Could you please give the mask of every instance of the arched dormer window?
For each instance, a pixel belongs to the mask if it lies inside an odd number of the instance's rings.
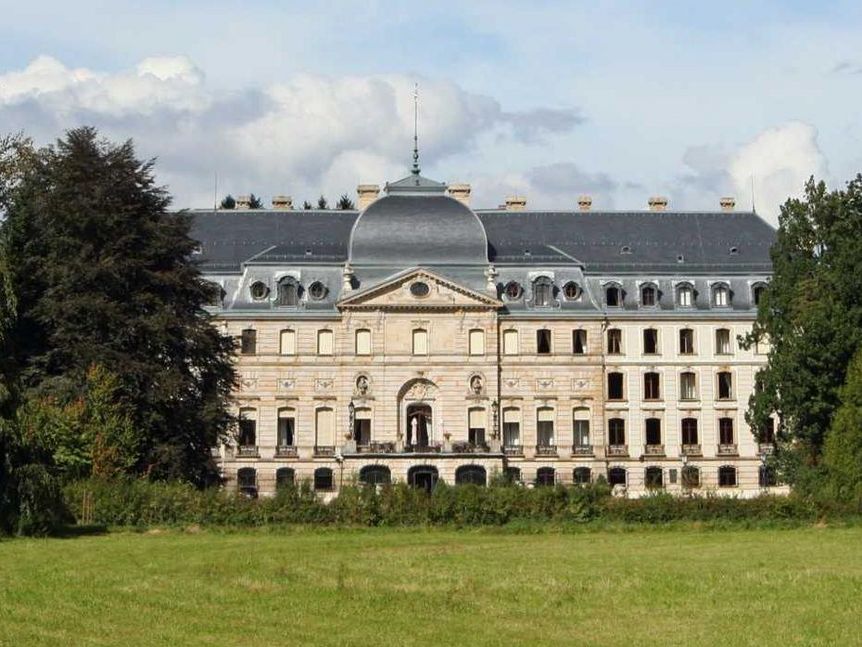
[[[533,284],[533,305],[537,307],[545,307],[553,305],[554,293],[554,286],[552,281],[547,277],[538,277]]]
[[[764,294],[766,290],[766,284],[762,283],[757,283],[752,286],[752,302],[755,307],[759,306]]]
[[[647,283],[641,286],[640,295],[640,305],[643,307],[655,307],[658,303],[658,290],[654,283]]]
[[[693,286],[689,283],[682,283],[676,287],[676,300],[677,306],[685,308],[693,307],[694,304],[695,294]]]
[[[712,305],[715,307],[728,307],[731,303],[731,291],[729,287],[726,283],[716,283],[712,289]]]
[[[293,277],[286,277],[279,282],[277,289],[277,294],[276,305],[286,307],[295,307],[299,305],[300,289],[300,285]]]
[[[623,291],[621,286],[616,283],[610,283],[605,286],[605,302],[607,307],[621,307],[623,304]]]

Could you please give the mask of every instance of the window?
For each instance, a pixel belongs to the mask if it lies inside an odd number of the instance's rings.
[[[293,469],[285,467],[277,469],[276,474],[276,490],[278,491],[293,487],[295,483],[295,473]]]
[[[487,482],[487,475],[484,467],[476,465],[463,465],[456,468],[455,479],[456,485],[470,485],[485,486]]]
[[[391,483],[391,473],[388,467],[380,465],[367,465],[360,470],[359,477],[360,482],[366,485],[386,485]]]
[[[681,422],[682,442],[683,445],[699,445],[698,432],[698,421],[694,418],[683,418]]]
[[[309,286],[308,291],[309,296],[314,300],[317,301],[323,300],[327,293],[327,289],[321,281],[315,281]]]
[[[509,447],[518,447],[521,445],[520,434],[520,411],[515,408],[508,408],[503,410],[503,436],[504,446]]]
[[[554,446],[555,442],[554,433],[554,410],[549,407],[542,407],[537,410],[537,445],[546,447],[550,446]]]
[[[769,418],[762,433],[762,442],[765,444],[774,444],[775,440],[775,421],[773,418]]]
[[[514,281],[509,281],[511,282],[507,283],[504,289],[504,294],[507,300],[512,301],[518,300],[522,297],[523,290],[520,284]]]
[[[648,372],[644,374],[644,400],[656,400],[660,399],[660,375],[656,372]]]
[[[735,467],[731,466],[723,466],[719,468],[718,473],[719,487],[735,487],[737,484],[737,471]]]
[[[694,295],[694,289],[689,285],[685,284],[679,286],[677,289],[677,305],[681,307],[690,307],[693,305]]]
[[[752,291],[752,295],[753,301],[755,306],[759,306],[763,297],[765,293],[766,288],[763,284],[758,284],[753,287]]]
[[[681,477],[681,483],[684,488],[696,488],[700,486],[700,472],[698,468],[694,466],[686,466],[682,468]]]
[[[645,426],[646,446],[662,446],[661,421],[659,418],[647,418],[645,422]]]
[[[318,355],[333,355],[333,332],[330,330],[319,330],[317,336],[317,351]]]
[[[371,442],[371,426],[372,422],[371,411],[369,408],[357,408],[354,410],[353,437],[358,446],[367,447]]]
[[[659,489],[663,487],[663,472],[661,467],[653,466],[651,467],[647,467],[645,471],[645,485],[647,489]]]
[[[612,418],[608,420],[608,437],[610,446],[622,446],[626,445],[625,432],[625,421],[620,418]]]
[[[680,376],[680,400],[697,400],[696,376],[694,372],[683,372]]]
[[[414,329],[412,333],[412,353],[415,355],[428,355],[428,334],[426,329]]]
[[[257,446],[256,437],[256,419],[257,413],[255,409],[248,408],[246,409],[241,409],[238,422],[239,426],[239,430],[238,443],[241,448],[251,448]]]
[[[715,337],[715,342],[716,346],[715,350],[716,354],[731,354],[731,346],[730,329],[721,328],[716,330]]]
[[[591,483],[591,469],[588,467],[579,467],[574,469],[573,474],[573,480],[575,484],[580,485],[585,485]]]
[[[295,410],[291,408],[281,408],[278,410],[277,433],[277,447],[291,447],[295,446]]]
[[[317,468],[314,473],[314,491],[331,491],[333,488],[333,471],[329,468]]]
[[[646,307],[653,307],[657,305],[657,290],[654,285],[648,284],[641,287],[641,306]]]
[[[298,305],[299,301],[299,285],[293,278],[285,278],[278,284],[277,293],[276,306],[282,306],[293,307]]]
[[[469,331],[469,355],[485,355],[485,331],[480,329],[474,329]]]
[[[371,330],[367,329],[358,329],[355,333],[355,355],[367,356],[371,354],[371,343],[372,339],[371,334]]]
[[[252,283],[250,287],[250,292],[251,296],[254,301],[260,301],[266,298],[269,292],[268,288],[262,281],[257,281]]]
[[[735,444],[735,439],[733,422],[732,418],[724,417],[719,419],[719,443],[723,445],[731,445]]]
[[[713,289],[713,305],[717,307],[725,307],[730,305],[730,290],[725,284],[715,285]]]
[[[605,293],[607,307],[618,307],[622,305],[622,291],[620,287],[615,285],[607,286]]]
[[[764,488],[777,486],[777,476],[774,467],[770,465],[761,465],[759,469],[759,486]]]
[[[585,354],[587,350],[587,331],[582,329],[573,330],[573,354]]]
[[[615,467],[608,470],[608,483],[612,486],[626,486],[626,469],[619,467]]]
[[[334,412],[332,408],[318,408],[315,413],[315,447],[328,448],[336,446],[335,437]]]
[[[551,467],[542,467],[537,470],[536,482],[536,486],[555,486],[555,470]]]
[[[239,492],[243,495],[252,498],[257,498],[257,489],[256,472],[254,468],[247,467],[245,468],[240,468],[237,472],[237,483]]]
[[[519,352],[519,335],[517,330],[505,330],[503,333],[503,351],[505,355],[517,355]]]
[[[256,355],[256,331],[252,329],[246,329],[241,332],[241,355]]]
[[[430,286],[424,282],[418,281],[410,284],[410,291],[413,296],[420,298],[427,296],[430,292]]]
[[[570,301],[574,301],[579,299],[581,295],[581,290],[577,283],[570,281],[564,285],[563,292],[566,299]]]
[[[469,443],[475,446],[481,446],[485,444],[486,427],[487,423],[487,417],[485,409],[481,408],[472,408],[468,410],[468,439]]]
[[[296,355],[296,332],[293,330],[283,330],[280,332],[279,351],[281,355]]]
[[[656,329],[648,328],[643,331],[643,350],[644,354],[658,354],[658,332]]]
[[[581,407],[573,409],[573,439],[575,447],[587,448],[591,446],[590,435],[589,409]]]
[[[537,354],[551,354],[551,331],[546,329],[537,330]]]
[[[622,354],[622,333],[620,329],[609,329],[607,332],[607,338],[608,354]]]
[[[733,398],[732,379],[732,373],[728,371],[722,371],[717,374],[718,386],[718,400],[729,400]]]
[[[679,332],[679,350],[680,354],[687,355],[694,354],[694,331],[691,329],[681,329]]]
[[[622,373],[618,372],[610,372],[607,377],[608,383],[608,400],[624,400],[624,377]]]
[[[533,301],[535,306],[543,307],[552,305],[553,299],[553,285],[549,279],[545,277],[541,277],[534,282],[533,287]]]
[[[521,483],[521,471],[519,468],[510,466],[505,468],[504,473],[505,480],[508,484],[512,484]]]

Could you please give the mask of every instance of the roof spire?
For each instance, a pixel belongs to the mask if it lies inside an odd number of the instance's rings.
[[[414,138],[413,161],[413,166],[411,172],[414,176],[420,175],[418,144],[418,83],[414,83]]]

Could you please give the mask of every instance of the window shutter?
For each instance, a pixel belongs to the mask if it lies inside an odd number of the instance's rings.
[[[485,334],[483,330],[471,330],[469,334],[469,351],[470,355],[485,355]]]
[[[516,424],[520,422],[520,414],[519,410],[515,409],[505,409],[503,415],[503,419],[504,423]]]
[[[469,410],[469,429],[486,429],[485,414],[485,410],[483,409],[474,408]]]
[[[334,421],[334,414],[333,409],[325,408],[323,409],[318,409],[316,413],[316,444],[319,446],[335,446]]]
[[[428,346],[427,331],[423,329],[417,329],[413,331],[413,355],[428,355]]]
[[[280,353],[283,355],[296,355],[296,333],[292,330],[282,330],[280,336]]]
[[[326,330],[322,330],[318,332],[318,355],[333,355],[333,335],[332,331]]]
[[[371,420],[371,410],[367,408],[359,408],[355,410],[354,417],[355,420]]]
[[[545,407],[537,410],[537,418],[538,422],[554,422],[554,413],[553,409]]]
[[[356,355],[371,355],[371,330],[358,330],[356,333]]]
[[[503,332],[504,354],[509,355],[518,355],[518,331],[514,330],[507,330]]]

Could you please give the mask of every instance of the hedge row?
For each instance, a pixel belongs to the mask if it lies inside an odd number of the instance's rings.
[[[247,499],[219,489],[201,490],[179,483],[156,483],[140,480],[106,481],[90,480],[69,484],[65,490],[67,505],[77,519],[82,520],[82,503],[86,492],[92,501],[92,518],[86,521],[105,525],[138,527],[193,524],[235,526],[257,526],[275,524],[310,524],[376,526],[446,525],[467,526],[498,526],[515,522],[581,523],[598,520],[632,523],[663,523],[677,521],[786,521],[813,522],[824,514],[823,508],[807,499],[794,496],[762,496],[751,499],[737,499],[717,496],[679,497],[661,493],[638,499],[623,499],[612,497],[606,486],[525,488],[512,486],[448,486],[440,483],[431,494],[399,484],[376,489],[369,487],[346,487],[330,504],[322,503],[307,486],[283,489],[273,498]],[[830,516],[847,515],[848,510],[830,510]]]

